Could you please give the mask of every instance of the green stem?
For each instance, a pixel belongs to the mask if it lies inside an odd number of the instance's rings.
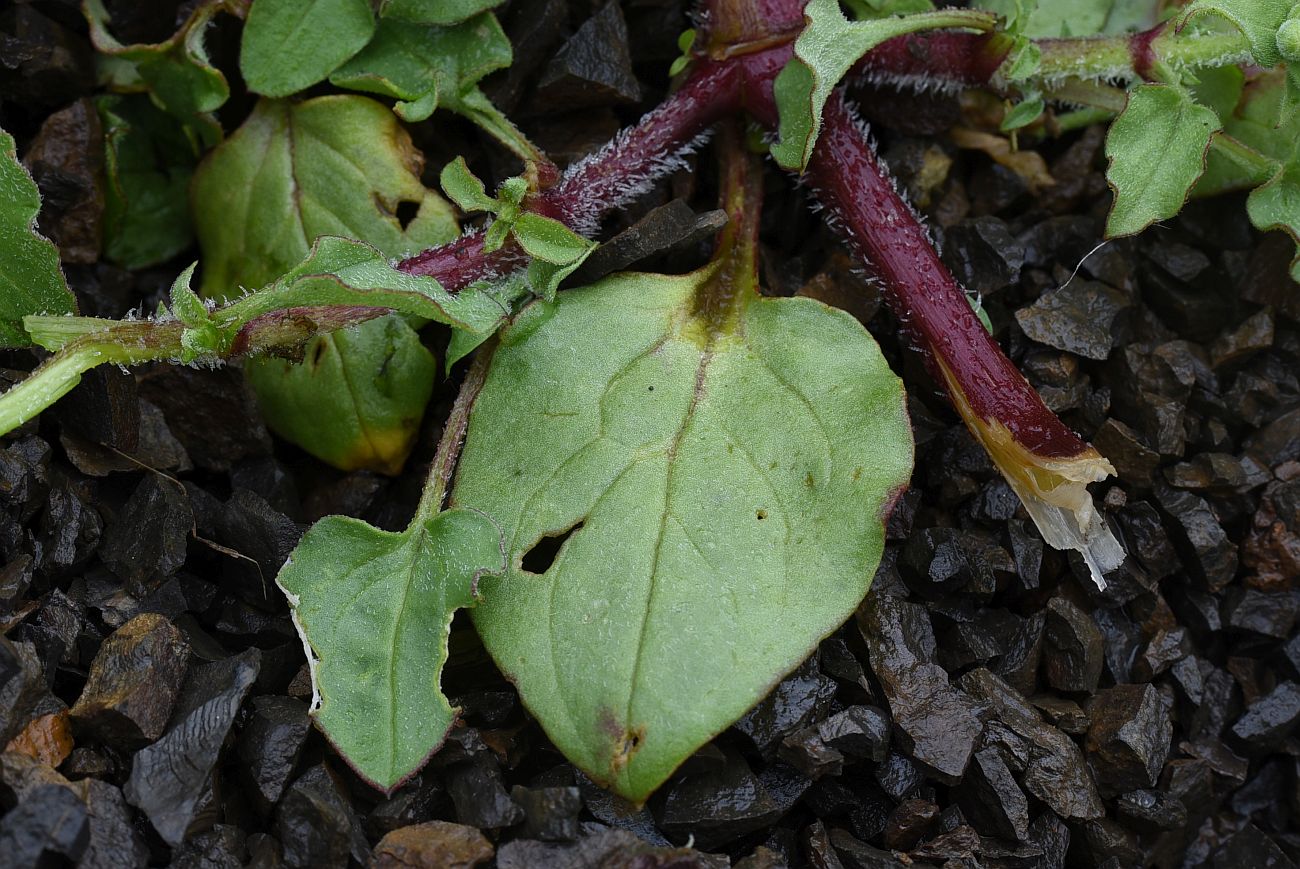
[[[1254,188],[1272,178],[1278,169],[1280,164],[1234,137],[1219,130],[1210,139],[1210,149],[1216,154],[1229,161],[1248,175],[1248,179],[1238,189]],[[1197,195],[1213,195],[1227,190],[1195,191]]]
[[[1180,35],[1166,25],[1154,38],[1146,39],[1147,35],[1048,39],[1034,41],[1042,53],[1041,64],[1029,80],[1040,86],[1048,86],[1067,78],[1132,80],[1163,69],[1177,71],[1250,61],[1250,43],[1240,32],[1209,32],[1186,29]]]
[[[490,339],[475,355],[442,432],[412,524],[420,525],[437,515],[442,509],[469,422],[469,418],[474,402],[486,379],[487,372],[495,347],[495,340]]]
[[[180,337],[184,326],[178,323],[156,324],[142,322],[124,324],[77,337],[40,365],[26,378],[0,396],[0,434],[6,433],[28,421],[73,389],[79,382],[83,373],[102,364],[112,363],[130,365],[178,356],[181,351]]]
[[[1060,134],[1088,127],[1095,124],[1108,122],[1113,118],[1115,113],[1109,110],[1096,108],[1083,108],[1055,115],[1054,119],[1056,132]]]
[[[477,90],[472,90],[456,103],[454,110],[473,122],[528,165],[554,168],[550,159],[519,130],[487,97]]]

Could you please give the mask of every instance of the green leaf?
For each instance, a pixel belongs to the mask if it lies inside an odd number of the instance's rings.
[[[240,129],[207,157],[196,174],[191,192],[204,266],[202,294],[217,298],[237,295],[241,287],[261,287],[297,265],[317,236],[336,234],[365,239],[387,257],[401,257],[452,239],[459,233],[449,204],[419,181],[421,158],[391,112],[375,101],[359,96],[326,96],[299,103],[263,100]],[[343,391],[329,378],[307,374],[285,375],[283,363],[256,359],[246,366],[273,429],[328,462],[342,455],[370,457],[368,466],[388,472],[407,455],[409,438],[358,438],[350,451],[339,448],[339,429],[361,433],[361,420],[374,413],[388,432],[394,420],[420,419],[429,378],[427,367],[399,368],[390,374],[398,381],[381,385],[362,379]],[[337,367],[337,373],[371,371],[374,360],[389,357],[397,340],[408,346],[403,358],[418,358],[413,335],[401,338],[370,325],[339,345],[327,337],[316,344],[359,356],[354,365]],[[373,263],[374,249],[347,248],[332,242],[325,251],[361,257],[369,279],[391,287],[393,270],[385,263]],[[305,426],[292,420],[294,408],[313,407],[317,419],[340,421],[337,425]],[[415,217],[404,229],[396,216],[402,202],[419,204]],[[333,276],[307,286],[327,287],[349,279]],[[480,295],[459,305],[473,313],[476,303],[491,303]],[[287,397],[289,389],[301,390],[293,400]]]
[[[390,475],[399,473],[415,442],[424,410],[433,393],[437,371],[436,358],[422,345],[419,335],[399,315],[389,315],[309,340],[300,363],[268,357],[246,367],[246,375],[256,392],[263,417],[272,430],[289,441],[302,445],[323,461],[344,470],[367,469]]]
[[[337,86],[399,99],[394,110],[407,122],[425,120],[439,105],[466,115],[477,103],[477,82],[490,73],[509,66],[512,60],[511,45],[494,16],[488,13],[449,27],[413,25],[406,21],[391,19],[381,20],[373,41],[330,76],[330,81]]]
[[[522,212],[513,224],[513,235],[522,248],[531,256],[551,264],[566,266],[580,263],[598,245],[576,233],[559,221],[530,212]]]
[[[1252,191],[1247,200],[1247,210],[1253,224],[1261,230],[1279,229],[1285,231],[1300,244],[1300,158],[1284,164],[1269,181]],[[1300,252],[1291,263],[1290,273],[1294,280],[1300,283]]]
[[[1045,106],[1042,97],[1038,95],[1031,95],[1013,107],[1005,116],[1001,124],[1001,130],[1008,131],[1019,129],[1037,120],[1043,113]]]
[[[250,90],[269,97],[286,97],[319,82],[368,44],[375,31],[375,20],[368,0],[254,0],[244,27],[240,53],[240,69]]]
[[[156,44],[123,45],[109,31],[110,17],[101,0],[85,0],[83,7],[90,26],[90,35],[96,50],[107,56],[116,67],[116,80],[121,82],[133,79],[139,83],[135,89],[146,89],[161,108],[183,121],[192,122],[196,115],[213,112],[229,99],[229,86],[224,76],[210,61],[203,41],[204,33],[217,13],[226,9],[226,0],[204,0],[196,5],[187,19],[170,39]]]
[[[1021,0],[977,0],[973,6],[995,12],[1014,22],[1018,34],[1032,38],[1080,37],[1108,35],[1116,35],[1148,29],[1160,21],[1163,4],[1160,0],[1038,0],[1029,10],[1029,15],[1018,15],[1017,7],[1022,5]]]
[[[339,235],[363,239],[390,257],[402,257],[455,238],[459,231],[450,204],[419,181],[422,158],[390,111],[375,101],[355,95],[324,96],[298,103],[263,100],[240,128],[202,162],[193,180],[191,199],[203,256],[202,295],[219,298],[238,294],[241,287],[263,287],[298,263],[318,235]],[[404,202],[419,206],[415,217],[404,229],[395,214]]]
[[[520,302],[530,296],[530,286],[523,270],[513,272],[496,280],[479,282],[461,292],[473,290],[484,294],[500,306],[500,316],[490,330],[475,332],[465,329],[453,329],[445,355],[445,370],[449,374],[453,366],[482,344],[503,324],[515,315]]]
[[[784,168],[804,170],[820,130],[822,109],[832,90],[860,57],[885,40],[921,30],[948,27],[971,27],[987,31],[992,27],[993,17],[981,13],[959,10],[924,13],[903,17],[850,22],[844,17],[837,0],[811,0],[805,8],[806,26],[795,42],[794,56],[777,77],[773,86],[780,117],[779,127],[780,141],[771,146],[771,153]]]
[[[194,231],[189,209],[188,186],[198,161],[197,146],[174,117],[157,108],[143,96],[106,96],[96,100],[105,135],[105,174],[107,179],[104,224],[106,258],[126,268],[138,269],[170,260],[193,243]]]
[[[728,287],[715,269],[684,276],[621,274],[528,307],[505,328],[471,418],[452,503],[482,509],[503,525],[510,567],[502,579],[487,580],[475,620],[485,644],[554,743],[591,777],[633,801],[642,801],[685,759],[759,700],[852,612],[867,590],[881,554],[888,506],[908,480],[913,449],[901,386],[866,331],[851,316],[808,299],[760,298],[751,287]],[[530,552],[549,537],[566,537],[548,569],[533,574]]]
[[[55,245],[36,231],[35,221],[41,205],[38,187],[18,160],[13,137],[0,129],[0,272],[0,347],[25,347],[32,343],[22,324],[22,317],[35,314],[67,314],[76,312],[76,302],[64,279],[60,266],[59,253]]]
[[[1203,172],[1211,135],[1222,126],[1214,111],[1195,103],[1186,91],[1169,85],[1143,84],[1130,91],[1126,107],[1111,125],[1106,141],[1105,152],[1110,162],[1106,177],[1115,195],[1105,230],[1109,237],[1135,234],[1154,222],[1172,217],[1181,209],[1192,186]]]
[[[309,651],[314,690],[313,717],[330,740],[363,778],[387,793],[421,767],[442,742],[456,715],[440,688],[441,671],[447,657],[447,640],[453,611],[474,605],[475,584],[481,574],[502,568],[499,531],[488,517],[469,510],[452,510],[417,520],[402,533],[384,532],[356,519],[332,515],[318,522],[304,535],[276,579],[293,607],[293,618]]]
[[[1288,84],[1284,70],[1275,70],[1253,75],[1248,88],[1244,87],[1245,75],[1235,66],[1199,72],[1200,80],[1195,88],[1197,98],[1214,109],[1224,124],[1223,131],[1279,166],[1288,161],[1300,140],[1300,114],[1288,112]],[[1218,149],[1212,148],[1208,154],[1206,172],[1197,182],[1192,195],[1205,196],[1232,190],[1251,188],[1267,180],[1273,173],[1265,173],[1262,178],[1255,168],[1236,163]]]
[[[498,200],[488,195],[482,182],[469,169],[463,157],[459,157],[445,166],[440,174],[439,183],[444,193],[463,211],[469,213],[481,211],[496,212],[500,206]]]
[[[438,25],[446,25],[455,24],[501,5],[504,0],[380,0],[380,16],[385,18],[401,19],[409,22]]]
[[[477,285],[450,294],[432,277],[411,275],[395,270],[382,253],[366,243],[340,237],[324,236],[317,240],[308,256],[269,286],[238,300],[224,309],[223,321],[240,324],[287,309],[316,306],[381,306],[415,318],[437,321],[478,334],[491,334],[503,312],[501,303]]]
[[[1260,66],[1271,67],[1283,62],[1277,41],[1278,31],[1291,12],[1296,0],[1194,0],[1184,8],[1177,29],[1182,30],[1193,18],[1212,16],[1224,19],[1240,30],[1250,42],[1252,55]]]

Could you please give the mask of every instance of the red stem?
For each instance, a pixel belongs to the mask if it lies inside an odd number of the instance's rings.
[[[557,184],[529,201],[531,210],[559,220],[580,233],[593,234],[601,217],[643,192],[652,181],[680,165],[680,153],[721,118],[735,113],[739,106],[740,69],[735,62],[701,62],[683,86],[631,128],[623,132],[596,153],[571,167]],[[447,290],[456,291],[480,279],[496,276],[527,264],[527,257],[513,242],[492,253],[483,253],[484,231],[479,231],[446,245],[426,251],[397,264],[405,273],[434,276]]]
[[[957,381],[972,409],[983,419],[995,419],[1007,427],[1018,442],[1041,457],[1073,457],[1089,447],[1053,414],[980,323],[960,286],[939,259],[929,235],[880,165],[865,131],[837,93],[825,106],[822,129],[806,176],[836,225],[859,257],[881,278],[886,302],[919,346],[924,348],[933,374],[941,384],[944,379],[933,363],[940,359]],[[761,121],[775,128],[777,116],[771,82],[790,57],[791,48],[786,46],[745,58],[745,108]]]

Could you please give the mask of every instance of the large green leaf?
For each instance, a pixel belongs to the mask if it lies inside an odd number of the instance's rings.
[[[1109,237],[1135,234],[1156,221],[1172,217],[1182,208],[1193,185],[1205,170],[1206,154],[1212,134],[1222,126],[1214,111],[1196,103],[1184,89],[1164,84],[1143,84],[1129,92],[1126,107],[1111,125],[1104,150],[1110,162],[1106,177],[1115,195],[1105,231]]]
[[[486,100],[475,86],[485,75],[510,65],[512,57],[511,45],[494,16],[485,13],[451,26],[425,26],[394,18],[382,19],[371,43],[329,77],[334,85],[398,99],[395,111],[409,122],[424,120],[439,106],[466,114]]]
[[[105,215],[105,256],[126,268],[136,269],[166,261],[193,244],[194,231],[189,209],[188,186],[198,159],[197,148],[176,119],[156,107],[143,96],[105,96],[96,101],[105,132],[105,174],[107,179]]]
[[[439,687],[440,674],[447,657],[447,637],[454,610],[474,605],[474,587],[481,573],[502,569],[500,534],[490,518],[470,510],[451,510],[426,518],[420,516],[402,533],[384,532],[355,519],[332,515],[313,525],[292,553],[276,580],[292,604],[294,620],[307,645],[315,692],[313,713],[319,726],[363,778],[389,792],[419,768],[442,742],[456,714]]]
[[[340,94],[298,102],[262,100],[242,126],[204,160],[194,178],[191,199],[203,255],[202,294],[215,298],[238,294],[241,287],[260,287],[270,282],[301,261],[313,240],[321,235],[340,235],[364,240],[390,257],[401,257],[454,238],[458,232],[452,208],[440,195],[420,184],[421,155],[388,109],[368,98]],[[419,208],[405,229],[396,215],[403,203]]]
[[[1197,99],[1215,110],[1223,123],[1223,132],[1272,161],[1277,168],[1290,159],[1300,139],[1300,114],[1287,111],[1287,80],[1283,70],[1273,70],[1254,73],[1247,84],[1246,77],[1237,66],[1198,72],[1199,81],[1194,89]],[[1207,156],[1206,170],[1193,189],[1193,196],[1214,195],[1228,190],[1249,189],[1267,180],[1273,173],[1265,172],[1262,177],[1257,165],[1242,165],[1221,149],[1211,148]]]
[[[689,755],[747,710],[851,613],[870,585],[883,546],[883,520],[911,471],[912,443],[901,387],[868,334],[852,317],[808,299],[762,299],[750,288],[725,286],[717,270],[682,276],[620,275],[533,305],[506,327],[472,415],[452,503],[482,509],[502,525],[511,562],[505,578],[488,580],[475,620],[486,645],[556,745],[588,775],[640,802]],[[567,536],[549,568],[533,562],[554,536]]]
[[[216,14],[226,9],[228,0],[201,0],[173,36],[162,43],[123,45],[109,31],[110,17],[101,0],[84,0],[84,10],[90,26],[90,35],[96,50],[108,58],[107,70],[112,87],[119,90],[147,90],[161,108],[184,121],[193,121],[196,115],[215,111],[229,99],[229,86],[223,74],[210,62],[203,40],[205,31]]]
[[[76,302],[62,275],[58,250],[51,241],[36,233],[35,220],[40,208],[40,196],[36,184],[17,159],[15,144],[11,136],[0,129],[0,347],[27,347],[31,342],[22,325],[22,317],[34,314],[63,314],[76,312]]]
[[[805,169],[820,130],[822,110],[832,90],[858,59],[886,39],[926,29],[949,27],[972,27],[986,30],[992,27],[993,17],[987,13],[952,9],[900,17],[851,22],[846,19],[837,0],[811,0],[803,11],[807,24],[795,42],[794,55],[778,76],[773,87],[780,117],[780,141],[772,145],[771,152],[779,164],[788,169]]]
[[[319,235],[337,235],[366,240],[387,257],[400,257],[452,239],[459,233],[450,204],[420,183],[421,156],[390,111],[374,100],[357,96],[326,96],[298,103],[263,100],[237,132],[208,156],[196,174],[191,190],[195,219],[204,256],[203,295],[220,298],[238,294],[242,287],[261,287],[296,265]],[[269,361],[249,363],[248,369],[273,429],[328,462],[346,454],[360,460],[343,464],[392,472],[408,452],[427,397],[431,370],[423,364],[394,368],[381,385],[372,380],[377,359],[425,360],[413,329],[369,322],[344,341],[348,349],[332,345],[341,339],[329,335],[314,339],[304,358],[340,359],[340,364],[308,371]],[[372,432],[348,450],[340,450],[341,431]],[[415,420],[379,437],[376,420]],[[404,228],[396,215],[404,202],[419,210]],[[292,420],[303,407],[315,408],[316,426]],[[355,365],[349,365],[341,353],[358,353]],[[367,375],[344,383],[348,371]]]
[[[379,8],[381,17],[400,19],[416,23],[443,25],[455,24],[468,19],[480,13],[501,5],[504,0],[380,0]]]
[[[250,90],[266,96],[286,97],[325,79],[333,70],[365,46],[375,32],[375,19],[368,0],[254,0],[241,37],[240,69]]]

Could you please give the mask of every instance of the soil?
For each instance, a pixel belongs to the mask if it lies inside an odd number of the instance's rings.
[[[1253,231],[1238,198],[1194,202],[1176,219],[1098,248],[1108,202],[1100,128],[1049,138],[1001,164],[949,129],[978,123],[981,100],[859,88],[854,92],[887,160],[958,277],[981,296],[999,340],[1053,409],[1111,459],[1119,473],[1093,493],[1130,556],[1099,593],[1079,560],[1045,547],[1016,498],[936,390],[872,288],[794,186],[769,166],[762,250],[766,293],[811,296],[845,308],[866,323],[907,385],[918,450],[914,480],[889,523],[889,545],[870,594],[854,617],[748,715],[697,754],[639,811],[593,785],[551,746],[459,616],[444,686],[464,718],[424,772],[388,799],[360,782],[309,722],[310,680],[286,604],[271,579],[310,522],[336,512],[399,530],[409,517],[457,380],[442,385],[406,474],[394,479],[332,470],[266,433],[238,368],[97,370],[53,409],[0,441],[0,747],[0,865],[181,866],[818,867],[1295,866],[1300,850],[1300,293],[1286,275],[1292,243]],[[101,140],[80,99],[95,92],[85,26],[71,4],[47,0],[0,11],[0,126],[13,133],[47,200],[39,226],[58,243],[84,312],[112,316],[151,306],[196,250],[140,273],[101,261],[94,238]],[[488,82],[491,96],[562,163],[579,158],[661,99],[685,15],[681,3],[515,0],[499,12],[518,49],[516,66]],[[704,261],[716,227],[714,172],[707,149],[606,226],[607,245],[580,278],[624,267],[683,271]],[[461,153],[482,176],[505,177],[510,160],[467,125],[439,114],[412,130],[433,169]],[[0,378],[17,380],[37,359],[14,351],[0,355]],[[230,70],[236,41],[220,27],[210,36],[215,59]],[[238,98],[221,112],[228,130],[250,106]],[[37,69],[30,47],[64,45]],[[593,47],[624,64],[590,65]],[[440,353],[448,335],[432,328],[428,343]],[[170,17],[176,4],[159,0],[150,13]]]

